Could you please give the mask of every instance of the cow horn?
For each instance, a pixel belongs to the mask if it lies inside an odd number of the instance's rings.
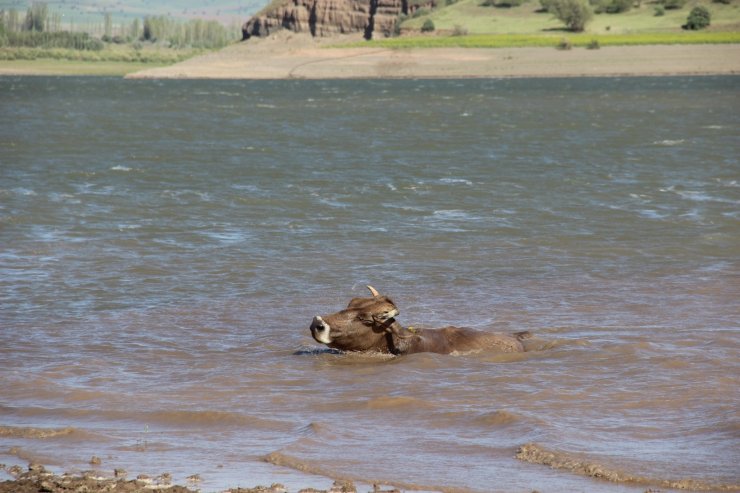
[[[373,296],[375,297],[379,296],[379,292],[374,288],[370,285],[367,285],[367,287],[370,291]]]

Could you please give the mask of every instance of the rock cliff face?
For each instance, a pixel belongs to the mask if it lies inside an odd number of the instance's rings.
[[[308,32],[314,36],[322,37],[355,32],[363,32],[367,40],[380,33],[387,35],[392,32],[398,16],[402,14],[408,15],[421,6],[431,6],[435,2],[431,0],[425,5],[409,5],[408,0],[285,0],[284,2],[253,17],[242,26],[243,39],[248,39],[253,36],[266,36],[278,29],[287,29],[297,32]]]

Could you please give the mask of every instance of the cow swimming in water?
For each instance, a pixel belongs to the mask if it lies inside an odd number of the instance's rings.
[[[394,319],[400,314],[398,308],[390,298],[381,294],[371,286],[367,286],[373,297],[352,299],[344,310],[325,316],[315,316],[310,327],[311,335],[316,341],[338,350],[349,351],[389,353],[399,355],[423,352],[430,352],[443,354],[472,352],[482,350],[492,350],[502,352],[521,352],[526,351],[521,341],[530,337],[530,332],[520,332],[512,334],[494,333],[452,326],[435,329],[404,327]]]

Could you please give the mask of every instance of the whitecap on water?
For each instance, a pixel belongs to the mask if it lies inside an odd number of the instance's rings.
[[[132,170],[132,168],[125,166],[121,165],[117,165],[110,168],[110,170],[116,171],[120,171],[127,172]]]
[[[208,231],[201,233],[207,237],[213,239],[226,244],[238,243],[244,240],[245,236],[243,232],[239,231]]]
[[[685,199],[698,202],[714,202],[734,204],[740,204],[740,201],[728,199],[720,197],[716,197],[703,192],[697,191],[675,191],[676,194]]]
[[[669,217],[667,214],[662,214],[655,210],[649,209],[644,209],[639,211],[639,215],[650,219],[655,219],[660,220]]]
[[[740,187],[740,183],[736,180],[723,180],[719,178],[716,178],[715,181],[717,181],[721,186],[728,187]]]
[[[456,209],[451,210],[437,210],[432,213],[433,217],[437,219],[449,221],[470,221],[476,219],[474,216],[472,216],[464,211]]]
[[[465,179],[457,178],[443,178],[439,180],[441,183],[450,184],[463,184],[468,186],[472,186],[473,182],[469,180]]]
[[[75,195],[63,193],[53,192],[49,194],[49,200],[53,202],[59,203],[80,204],[81,202]]]
[[[30,189],[19,187],[12,189],[13,192],[19,195],[28,196],[33,196],[37,195],[35,191]]]
[[[666,140],[654,141],[653,143],[654,145],[667,146],[674,146],[679,145],[685,142],[685,139],[678,139],[674,140],[668,139],[664,139]]]

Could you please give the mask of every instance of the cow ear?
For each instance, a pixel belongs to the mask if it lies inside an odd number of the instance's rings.
[[[367,298],[358,298],[360,297],[351,299],[347,307],[349,309],[358,308],[363,305],[367,305],[374,300]]]

